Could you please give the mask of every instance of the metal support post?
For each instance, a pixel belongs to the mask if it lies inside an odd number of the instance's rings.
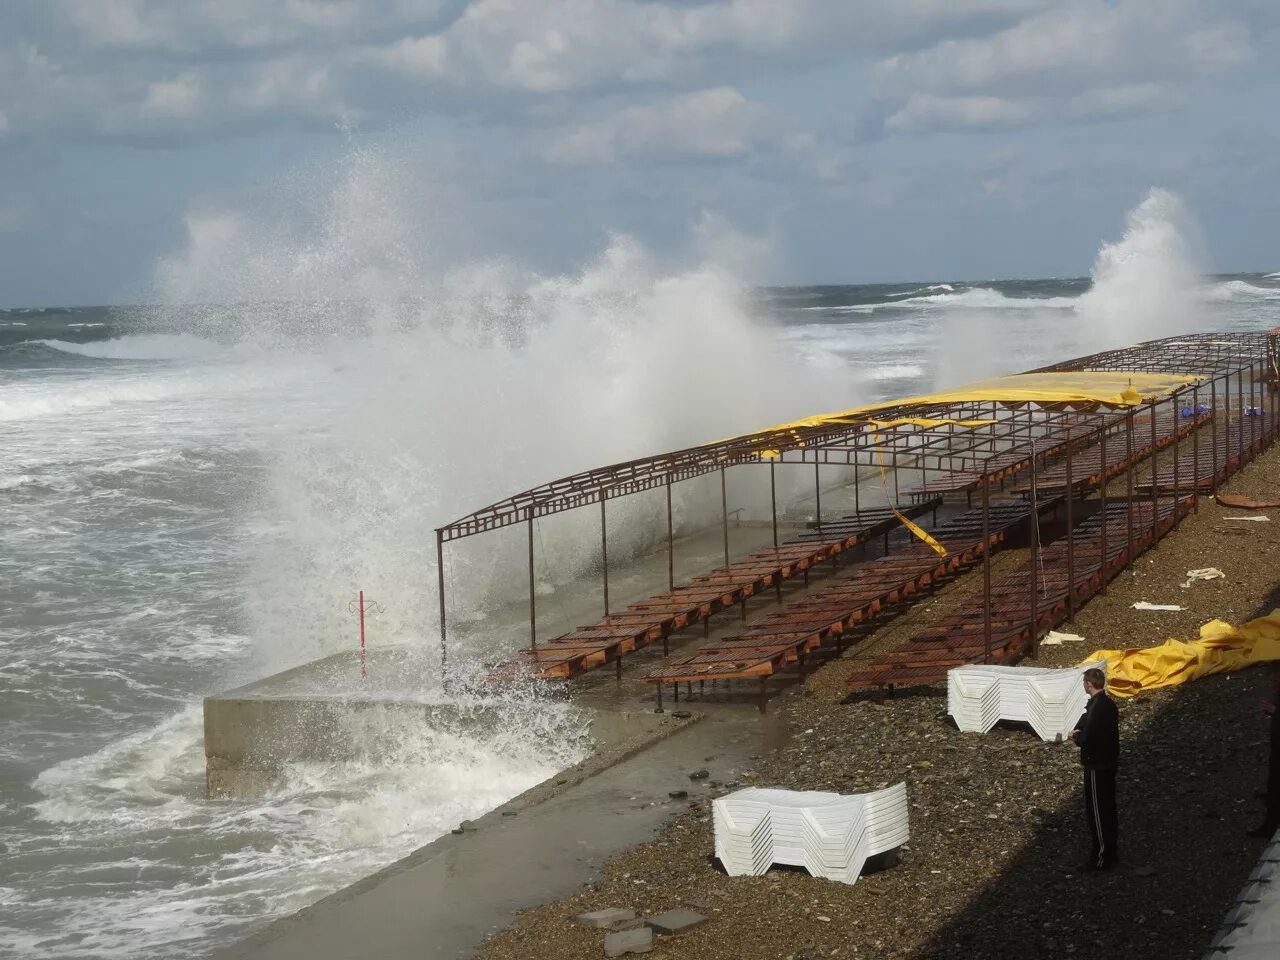
[[[724,563],[726,567],[729,565],[729,540],[728,525],[727,492],[725,469],[723,466],[720,471],[722,500],[723,536],[724,558]]]
[[[1210,487],[1212,494],[1216,495],[1217,490],[1219,469],[1218,464],[1218,427],[1217,404],[1217,377],[1210,381],[1210,396],[1211,418],[1210,422],[1211,434],[1211,464],[1212,474]]]
[[[1100,504],[1100,526],[1101,592],[1104,596],[1107,591],[1108,578],[1107,573],[1108,551],[1107,532],[1108,534],[1107,492],[1109,469],[1109,463],[1107,457],[1107,440],[1108,428],[1104,420],[1100,433],[1100,458],[1102,466],[1101,480],[1099,492]]]
[[[1157,451],[1158,445],[1156,404],[1153,400],[1149,408],[1151,419],[1151,476],[1152,480],[1151,491],[1151,507],[1152,511],[1151,528],[1152,542],[1154,543],[1156,537],[1158,517],[1158,496],[1159,492]]]
[[[1128,464],[1126,479],[1127,519],[1126,565],[1131,564],[1134,558],[1134,528],[1135,524],[1134,507],[1134,481],[1135,461],[1134,438],[1134,412],[1131,407],[1126,414],[1126,448]]]
[[[1174,423],[1173,458],[1173,465],[1172,470],[1175,508],[1180,496],[1180,466],[1179,462],[1180,452],[1181,419],[1180,412],[1181,398],[1176,392],[1171,403]]]
[[[610,615],[609,596],[607,538],[606,511],[606,500],[602,497],[600,502],[601,510],[601,537],[602,553],[601,551],[604,613],[606,617]]]
[[[991,612],[991,581],[990,558],[991,554],[989,516],[989,482],[984,468],[984,472],[981,478],[982,488],[982,519],[984,602],[984,663],[989,663],[991,658],[992,635]]]
[[[771,460],[769,464],[770,470],[771,519],[774,551],[778,551],[778,535],[776,501],[776,461]]]
[[[443,530],[437,530],[437,557],[439,601],[439,624],[440,634],[442,679],[447,665],[447,639],[445,593],[445,575],[443,559]]]
[[[815,517],[818,531],[821,532],[822,528],[821,496],[820,487],[819,463],[815,455],[814,471],[815,481]]]
[[[1068,443],[1065,467],[1066,475],[1066,499],[1065,503],[1067,547],[1066,551],[1067,569],[1067,588],[1068,622],[1074,622],[1075,611],[1074,548],[1074,522],[1073,503],[1074,499],[1073,476],[1073,460],[1072,445]]]
[[[534,520],[531,508],[527,513],[528,539],[528,570],[529,592],[530,638],[530,649],[536,648],[536,617],[534,547]]]
[[[1201,477],[1200,470],[1199,441],[1199,400],[1198,385],[1192,387],[1192,416],[1193,430],[1192,434],[1193,448],[1193,510],[1198,513],[1198,503]]]
[[[1031,509],[1029,518],[1030,522],[1031,566],[1030,581],[1031,588],[1030,605],[1031,616],[1030,625],[1030,656],[1035,659],[1038,655],[1039,635],[1039,612],[1038,608],[1039,596],[1039,555],[1040,551],[1038,517],[1039,512],[1038,503],[1037,476],[1035,462],[1035,445],[1032,441],[1032,465],[1030,481],[1030,493]]]
[[[668,578],[669,590],[674,590],[674,556],[672,496],[672,481],[669,474],[666,479],[666,512],[668,543]]]

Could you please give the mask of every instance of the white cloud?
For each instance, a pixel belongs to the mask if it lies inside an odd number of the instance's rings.
[[[30,198],[12,196],[8,197],[0,196],[0,233],[16,233],[26,229],[29,225],[34,211]]]
[[[749,101],[733,88],[721,87],[694,92],[661,103],[626,108],[606,119],[582,125],[559,135],[544,151],[544,156],[551,161],[569,164],[607,163],[627,154],[654,154],[728,157],[744,153],[765,133],[768,121],[765,109]]]
[[[807,71],[815,62],[927,43],[951,30],[989,30],[1041,9],[1051,0],[869,0],[848,4],[818,0],[359,0],[42,0],[40,18],[21,19],[0,7],[0,36],[42,58],[61,83],[56,93],[33,83],[20,112],[4,102],[15,86],[0,85],[0,103],[23,136],[58,135],[156,138],[167,131],[215,137],[265,123],[359,120],[373,124],[435,110],[464,111],[477,108],[511,117],[552,96],[612,96],[633,87],[644,97],[732,85],[766,71]]]
[[[444,4],[435,0],[277,0],[268,4],[257,0],[45,0],[51,15],[59,15],[85,47],[173,53],[192,53],[220,48],[251,50],[336,40],[344,44],[375,35],[390,24],[431,21],[438,17]]]
[[[927,94],[913,94],[902,108],[889,117],[885,125],[895,132],[910,132],[924,129],[935,130],[981,129],[1014,126],[1024,123],[1035,114],[1034,105],[1029,101],[988,96],[946,97]]]
[[[771,59],[809,64],[815,56],[884,50],[952,26],[986,18],[1007,18],[1045,7],[1045,0],[862,0],[854,5],[819,0],[732,0],[695,4],[625,0],[475,0],[448,29],[438,33],[405,38],[384,52],[383,60],[390,68],[421,76],[450,76],[454,80],[538,93],[558,92],[600,85],[650,83],[690,76],[726,58]]]
[[[162,119],[173,118],[191,118],[202,104],[202,89],[199,82],[194,75],[188,73],[167,81],[160,81],[150,84],[147,90],[146,97],[140,108],[142,116]]]
[[[1102,87],[1090,89],[1068,100],[1064,111],[1069,118],[1080,120],[1112,118],[1171,109],[1181,105],[1184,99],[1179,90],[1169,84],[1141,83],[1115,87]]]
[[[40,19],[20,22],[0,8],[0,77],[0,105],[9,139],[50,137],[170,139],[194,133],[211,139],[267,125],[381,124],[436,111],[471,114],[531,128],[564,122],[565,115],[592,117],[607,103],[626,116],[583,122],[556,135],[546,154],[563,162],[594,162],[651,150],[667,137],[665,153],[732,157],[752,147],[760,116],[724,93],[768,77],[843,61],[855,78],[867,58],[881,58],[868,77],[884,129],[898,134],[943,129],[997,129],[1049,120],[1079,121],[1168,109],[1183,101],[1187,84],[1245,65],[1260,42],[1249,34],[1270,7],[1200,0],[927,0],[448,0],[55,0],[44,0]],[[822,181],[841,177],[841,154],[829,145],[790,149],[793,159]],[[830,90],[833,113],[866,91],[853,87]],[[781,122],[778,135],[797,145],[808,133]]]
[[[1081,119],[1165,109],[1179,101],[1176,85],[1245,65],[1254,53],[1248,26],[1232,18],[1229,7],[1186,0],[1130,0],[1114,5],[1098,0],[1071,0],[986,37],[947,40],[922,50],[892,56],[879,63],[874,72],[883,99],[890,105],[888,127],[902,131],[984,124],[984,114],[996,125],[1056,118]]]

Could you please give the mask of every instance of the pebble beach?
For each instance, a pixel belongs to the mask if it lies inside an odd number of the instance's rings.
[[[707,779],[692,780],[684,770],[670,771],[671,817],[652,841],[625,851],[575,896],[523,912],[509,928],[490,937],[477,954],[486,960],[602,957],[602,934],[573,922],[578,913],[612,907],[633,908],[643,917],[686,906],[709,920],[675,937],[658,937],[650,957],[814,960],[825,957],[1004,958],[1053,957],[1199,958],[1264,843],[1244,835],[1261,818],[1267,729],[1260,707],[1266,684],[1259,669],[1220,675],[1120,701],[1122,751],[1118,783],[1121,865],[1111,872],[1081,870],[1088,851],[1077,750],[1068,744],[1042,743],[1025,726],[1001,725],[987,735],[960,733],[946,714],[945,688],[904,691],[883,702],[850,688],[846,678],[860,660],[897,643],[981,585],[972,574],[939,591],[770,703],[790,732],[784,747],[752,759],[749,769],[719,769],[714,755],[706,757]],[[1224,518],[1244,515],[1203,496],[1198,510],[1061,628],[1085,639],[1042,649],[1034,665],[1060,667],[1080,662],[1093,650],[1151,646],[1171,636],[1194,639],[1201,624],[1216,617],[1238,624],[1280,605],[1280,510],[1259,511],[1269,522],[1234,522]],[[911,839],[893,863],[848,885],[813,878],[801,870],[775,868],[761,877],[727,877],[712,855],[711,799],[744,785],[856,793],[906,781],[911,801]],[[1274,497],[1280,489],[1280,452],[1272,448],[1235,476],[1223,489],[1254,497]],[[1226,577],[1182,586],[1191,568],[1218,567]],[[1181,605],[1182,611],[1138,611],[1137,601]],[[1016,550],[994,560],[996,570],[1018,561]]]

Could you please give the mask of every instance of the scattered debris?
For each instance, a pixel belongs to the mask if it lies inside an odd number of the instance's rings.
[[[606,957],[618,957],[628,953],[646,953],[652,951],[654,930],[646,926],[631,929],[607,933],[604,940],[604,952]]]
[[[1060,645],[1066,643],[1079,643],[1084,641],[1084,637],[1079,635],[1051,630],[1047,635],[1040,640],[1040,645]]]
[[[1146,601],[1140,601],[1132,604],[1132,609],[1147,611],[1181,611],[1185,608],[1181,606],[1172,604],[1153,604]]]
[[[679,800],[688,798],[688,791],[684,790],[673,790],[668,793],[669,798]]]
[[[659,915],[647,918],[644,923],[660,935],[673,935],[698,925],[706,921],[708,917],[687,908],[677,908]]]
[[[637,914],[635,910],[627,908],[607,908],[576,915],[575,921],[585,926],[595,928],[606,928],[621,921],[637,920]]]
[[[1231,516],[1221,518],[1226,521],[1266,522],[1270,522],[1270,517],[1263,515],[1257,516]]]
[[[709,778],[709,771],[704,768],[691,772],[689,775],[689,779],[694,780],[701,780]]]
[[[1258,500],[1247,496],[1227,494],[1217,494],[1217,502],[1228,507],[1244,509],[1261,509],[1280,508],[1280,500]]]
[[[1187,571],[1187,580],[1181,584],[1182,589],[1189,588],[1193,582],[1203,580],[1225,579],[1225,574],[1219,569],[1210,567],[1190,570]]]

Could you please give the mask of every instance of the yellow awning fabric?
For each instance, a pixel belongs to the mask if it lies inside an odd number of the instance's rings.
[[[746,439],[758,435],[806,428],[875,422],[882,426],[910,425],[931,426],[953,423],[959,426],[980,426],[992,421],[969,421],[927,418],[876,419],[877,412],[905,406],[935,406],[971,402],[992,402],[1017,406],[1029,403],[1046,406],[1102,406],[1123,408],[1168,395],[1180,388],[1205,378],[1194,374],[1177,375],[1120,371],[1116,372],[1061,372],[1019,374],[981,381],[940,392],[892,400],[804,418],[731,439]]]
[[[924,428],[951,425],[968,429],[989,425],[999,422],[992,419],[976,419],[964,420],[945,418],[901,418],[882,420],[862,417],[846,421],[834,420],[830,423],[842,423],[868,425],[875,429],[893,428],[902,425],[912,425]],[[762,458],[768,460],[780,458],[780,452],[774,448],[759,452]],[[794,424],[769,429],[760,433],[766,434],[781,430],[792,430]],[[802,436],[795,434],[792,439],[799,448],[806,444]],[[746,439],[755,434],[740,438],[729,439]]]
[[[1237,628],[1219,619],[1201,626],[1199,640],[1187,642],[1171,639],[1154,648],[1097,651],[1082,664],[1106,661],[1108,693],[1124,699],[1145,690],[1181,684],[1211,674],[1237,670],[1259,662],[1280,659],[1280,608]]]

